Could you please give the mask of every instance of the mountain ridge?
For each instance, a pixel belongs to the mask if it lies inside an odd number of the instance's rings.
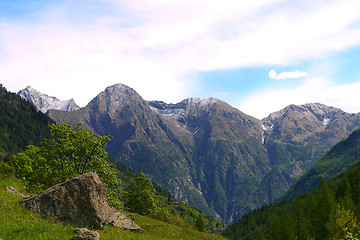
[[[55,97],[49,96],[45,94],[43,94],[30,86],[25,87],[27,88],[21,90],[17,93],[18,95],[32,103],[38,110],[44,113],[46,113],[49,109],[53,109],[67,111],[72,111],[76,110],[80,108],[75,102],[73,98],[69,100],[60,100]]]
[[[283,194],[298,177],[312,166],[328,149],[355,129],[360,127],[360,117],[319,103],[300,105],[291,105],[261,120],[251,117],[217,98],[189,98],[175,104],[168,104],[161,101],[146,101],[134,90],[122,84],[116,84],[107,88],[96,96],[87,106],[71,112],[49,110],[47,114],[57,122],[81,122],[87,127],[100,134],[113,136],[106,149],[115,160],[127,165],[136,171],[142,171],[156,183],[170,191],[178,199],[200,208],[207,213],[220,217],[226,222],[237,220],[245,213],[257,207],[274,201]]]

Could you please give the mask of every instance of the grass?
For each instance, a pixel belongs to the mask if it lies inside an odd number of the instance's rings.
[[[24,188],[20,181],[12,177],[6,177],[0,174],[0,238],[4,240],[36,240],[64,240],[69,239],[75,235],[73,230],[76,226],[43,219],[37,216],[20,205],[21,196],[15,195],[6,191],[6,186],[13,186],[20,190]],[[193,230],[187,228],[169,224],[143,216],[125,212],[123,213],[137,216],[135,222],[144,228],[144,234],[137,233],[122,229],[120,229],[110,226],[105,226],[102,230],[97,230],[101,236],[101,240],[131,239],[138,240],[163,240],[184,239],[188,240],[195,239],[224,239],[223,237],[208,233],[204,233]]]

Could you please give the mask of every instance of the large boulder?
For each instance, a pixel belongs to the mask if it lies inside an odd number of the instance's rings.
[[[54,219],[73,224],[80,227],[100,228],[105,225],[110,223],[119,227],[132,226],[131,230],[137,230],[142,232],[142,229],[128,218],[116,210],[108,204],[106,184],[102,182],[96,173],[87,173],[56,185],[35,196],[22,200],[23,206],[47,219]],[[131,224],[115,224],[119,219],[118,215],[122,215],[126,222],[131,222]]]

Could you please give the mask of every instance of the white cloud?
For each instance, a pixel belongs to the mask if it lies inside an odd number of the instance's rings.
[[[278,74],[277,75],[276,71],[273,69],[269,71],[269,77],[273,79],[280,80],[292,78],[300,78],[308,76],[306,72],[301,72],[297,70],[296,71],[288,72],[285,71]]]
[[[331,52],[345,49],[360,43],[360,29],[352,26],[360,21],[360,2],[356,0],[334,1],[321,0],[315,2],[311,0],[289,3],[283,0],[223,1],[178,0],[174,1],[156,0],[106,0],[90,2],[99,4],[98,12],[89,12],[86,4],[66,7],[67,1],[53,5],[31,16],[31,19],[1,20],[0,25],[0,80],[9,90],[16,91],[30,84],[42,91],[63,99],[78,96],[74,99],[82,106],[109,84],[121,82],[135,88],[145,99],[160,99],[171,103],[193,94],[193,84],[190,76],[200,71],[207,71],[255,66],[287,65],[309,58],[319,57]],[[85,21],[73,22],[75,10],[78,18],[84,17]],[[86,88],[79,97],[78,89]],[[277,77],[289,77],[284,73],[280,73]]]
[[[267,90],[245,97],[238,106],[238,109],[245,113],[258,118],[259,119],[266,117],[271,113],[279,110],[291,104],[301,105],[300,104],[320,102],[321,103],[339,108],[350,113],[357,113],[360,108],[360,82],[350,84],[338,85],[334,85],[327,79],[320,77],[312,77],[306,79],[299,85],[295,87],[292,87]]]
[[[278,75],[277,74],[275,70],[273,69],[272,68],[269,72],[268,76],[270,77],[268,78],[276,79]]]

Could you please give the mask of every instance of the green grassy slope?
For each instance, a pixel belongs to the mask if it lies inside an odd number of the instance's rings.
[[[73,230],[74,226],[53,221],[44,220],[40,218],[33,213],[23,208],[20,204],[21,196],[15,195],[6,191],[6,186],[13,186],[21,190],[23,187],[20,180],[0,174],[0,239],[25,240],[42,240],[69,239],[74,235]],[[145,234],[136,233],[125,230],[119,229],[109,226],[105,226],[104,229],[97,230],[100,234],[102,240],[131,239],[137,240],[150,239],[156,240],[161,239],[199,239],[203,238],[210,239],[225,239],[220,236],[207,233],[200,232],[183,227],[173,225],[142,216],[137,215],[135,222],[144,228]]]

